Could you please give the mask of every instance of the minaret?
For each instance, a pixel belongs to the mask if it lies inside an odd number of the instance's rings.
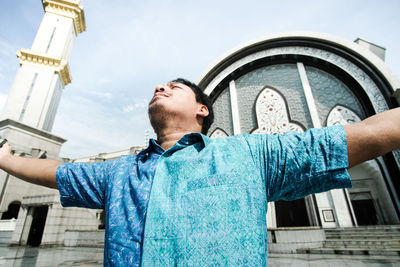
[[[63,89],[71,80],[70,72],[68,62],[74,40],[77,35],[85,30],[85,22],[83,8],[80,4],[80,0],[42,0],[45,13],[31,49],[22,49],[17,52],[17,56],[20,62],[20,68],[17,74],[2,113],[2,119],[11,119],[41,130],[51,131],[57,109]]]
[[[47,158],[60,160],[59,153],[62,145],[66,140],[51,133],[57,109],[63,89],[71,80],[68,61],[76,35],[86,30],[83,8],[80,4],[81,0],[42,0],[45,13],[31,49],[22,49],[17,52],[20,65],[0,119],[0,136],[8,140],[15,155],[33,158]],[[31,184],[16,178],[0,170],[0,219],[6,220],[12,214],[18,214],[16,224],[9,226],[14,229],[10,243],[24,245],[37,245],[38,240],[44,244],[63,244],[64,232],[67,226],[56,220],[62,210],[57,190]],[[40,212],[45,210],[46,225],[37,230],[38,225],[33,222]],[[84,214],[86,219],[95,218],[92,224],[97,228],[97,219],[91,215]],[[75,227],[77,223],[70,221],[68,227]],[[31,238],[31,233],[37,233],[37,237]]]

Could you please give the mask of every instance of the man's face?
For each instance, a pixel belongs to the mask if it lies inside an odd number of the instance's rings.
[[[159,85],[155,88],[154,95],[149,104],[149,115],[151,120],[156,116],[161,116],[165,117],[166,114],[171,115],[178,115],[180,118],[192,120],[196,120],[199,111],[203,105],[197,102],[195,93],[193,92],[191,88],[181,83],[174,82],[170,82],[164,85]]]

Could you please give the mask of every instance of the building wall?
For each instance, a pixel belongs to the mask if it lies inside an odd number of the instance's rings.
[[[231,130],[240,125],[240,133],[276,133],[281,134],[289,130],[296,130],[340,124],[348,124],[355,123],[373,114],[387,110],[393,104],[388,100],[399,84],[398,79],[393,77],[382,61],[381,53],[377,56],[358,45],[335,37],[315,34],[288,34],[251,43],[226,56],[220,63],[218,62],[201,78],[199,83],[214,101],[214,109],[222,113],[223,121],[219,117],[210,128],[209,135],[215,138],[239,133]],[[314,220],[324,227],[344,227],[367,223],[359,216],[362,208],[378,219],[373,224],[399,224],[399,198],[393,185],[399,172],[399,152],[394,150],[392,158],[398,165],[389,164],[389,159],[378,159],[349,170],[355,187],[348,190],[341,189],[319,194],[305,200],[308,215],[312,226]],[[263,111],[256,105],[258,96],[266,97],[264,88],[270,88],[276,99],[270,101]],[[277,214],[276,205],[270,202],[268,215],[269,227],[278,227],[276,218]],[[379,82],[382,77],[391,82],[385,84]],[[277,123],[284,126],[291,125],[270,130]],[[282,110],[274,113],[269,111],[277,108]],[[366,206],[359,207],[363,202],[368,202]],[[215,129],[224,130],[216,133]],[[285,104],[277,103],[282,100]],[[314,205],[318,210],[313,210]]]
[[[298,122],[305,127],[308,128],[312,126],[311,118],[307,109],[305,97],[302,88],[300,77],[297,68],[296,64],[278,64],[259,68],[243,75],[235,81],[238,94],[238,102],[241,121],[242,133],[249,133],[257,127],[254,105],[257,97],[261,90],[266,86],[270,86],[274,88],[284,95],[288,105],[289,113],[291,119]]]
[[[213,107],[214,109],[214,122],[211,126],[209,130],[210,133],[214,132],[217,128],[219,128],[226,132],[226,134],[231,135],[233,135],[233,125],[231,113],[230,97],[229,88],[225,88],[222,92],[221,94],[214,103]]]
[[[351,109],[362,119],[366,117],[363,109],[359,101],[346,84],[336,77],[335,76],[317,68],[310,66],[306,66],[305,68],[310,85],[316,104],[320,120],[325,127],[327,125],[326,121],[329,113],[336,105],[341,105]]]

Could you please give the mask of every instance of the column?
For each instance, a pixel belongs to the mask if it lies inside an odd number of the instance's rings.
[[[322,228],[339,227],[349,227],[354,225],[351,218],[351,214],[348,207],[344,190],[342,189],[336,189],[331,191],[315,194],[319,215],[321,219]],[[303,63],[297,63],[297,65],[306,99],[307,104],[311,117],[314,129],[323,127],[319,118],[317,109],[310,85],[309,83]]]

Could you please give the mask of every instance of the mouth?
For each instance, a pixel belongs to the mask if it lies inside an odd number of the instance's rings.
[[[162,93],[156,93],[151,100],[149,104],[153,103],[155,101],[160,98],[169,97],[169,95]]]

